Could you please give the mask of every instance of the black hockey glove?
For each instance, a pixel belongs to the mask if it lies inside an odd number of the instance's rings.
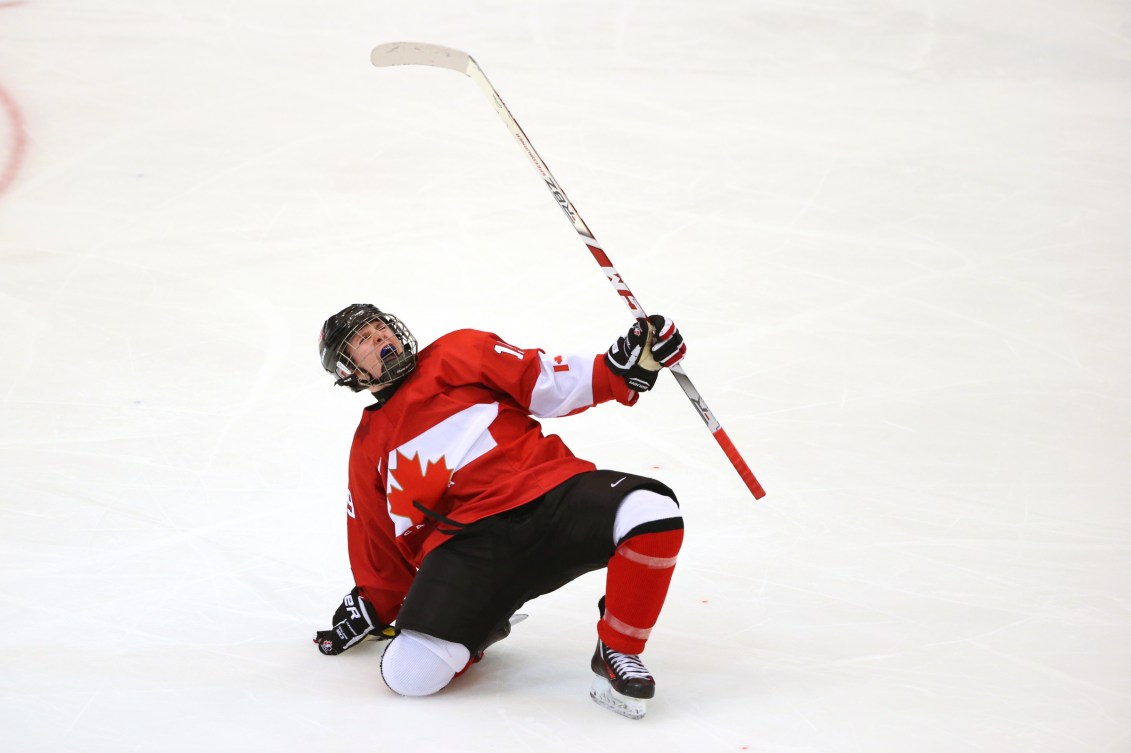
[[[371,603],[359,594],[359,589],[355,587],[344,598],[342,603],[335,612],[333,618],[334,625],[332,629],[316,632],[313,640],[323,654],[330,655],[337,655],[350,648],[362,640],[369,634],[383,628],[378,619]]]
[[[660,368],[673,366],[682,359],[686,351],[682,336],[671,320],[661,315],[653,315],[646,319],[639,319],[628,332],[612,345],[606,355],[606,363],[612,371],[624,378],[629,387],[639,392],[648,391],[655,385]]]
[[[669,368],[680,362],[685,355],[687,349],[682,335],[678,330],[672,320],[661,315],[653,315],[647,318],[653,329],[654,340],[651,346],[651,354],[661,367]]]

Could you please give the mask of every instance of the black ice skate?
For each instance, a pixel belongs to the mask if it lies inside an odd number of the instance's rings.
[[[599,640],[591,662],[591,667],[595,675],[590,691],[591,698],[600,705],[626,717],[636,719],[642,718],[646,711],[645,700],[653,697],[655,692],[655,681],[637,655],[625,654],[610,649]]]

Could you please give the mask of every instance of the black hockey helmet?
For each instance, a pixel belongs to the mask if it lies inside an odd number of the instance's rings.
[[[405,378],[416,366],[417,340],[398,317],[384,312],[370,304],[351,304],[325,321],[319,339],[320,359],[325,370],[336,378],[336,385],[345,385],[357,393],[375,385],[397,383]],[[356,364],[348,355],[346,346],[362,327],[373,322],[379,322],[389,329],[401,344],[402,349],[399,353],[392,347],[381,353],[383,368],[379,376],[374,378]]]

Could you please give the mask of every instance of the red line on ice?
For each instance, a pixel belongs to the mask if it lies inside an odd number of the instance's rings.
[[[6,156],[0,151],[0,167],[0,197],[4,194],[14,182],[27,149],[27,136],[23,117],[14,100],[4,87],[0,84],[0,109],[10,124],[10,129],[12,134],[10,148]],[[23,5],[25,0],[0,1],[0,10]]]
[[[9,121],[12,135],[10,147],[6,156],[0,153],[0,183],[0,197],[6,192],[14,182],[27,149],[27,138],[23,118],[14,100],[4,87],[0,84],[0,108]]]

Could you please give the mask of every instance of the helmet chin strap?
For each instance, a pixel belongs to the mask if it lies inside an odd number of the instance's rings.
[[[376,378],[369,372],[363,368],[359,367],[357,368],[366,377],[364,381],[356,376],[354,377],[358,384],[368,390],[372,391],[371,388],[376,384]]]
[[[381,359],[384,369],[383,374],[388,374],[388,381],[381,382],[365,368],[359,366],[355,368],[365,376],[365,381],[359,378],[356,373],[352,377],[353,382],[376,395],[391,395],[394,390],[412,370],[412,365],[402,362],[398,363],[398,357],[402,354],[394,349]],[[381,388],[373,391],[374,385]]]
[[[398,390],[405,380],[401,379],[396,381],[387,383],[380,389],[376,391],[370,390],[370,394],[374,397],[375,402],[371,409],[378,409],[384,405]]]

